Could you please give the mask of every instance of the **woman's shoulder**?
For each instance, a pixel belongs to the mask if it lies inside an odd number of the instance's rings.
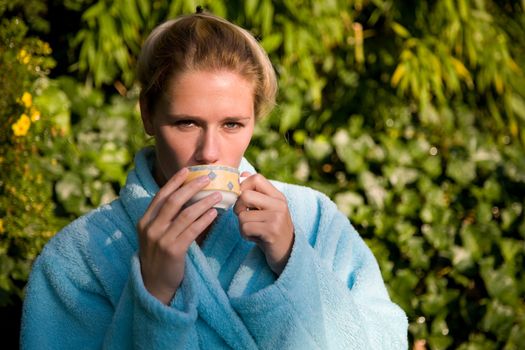
[[[72,248],[78,248],[101,241],[105,246],[117,238],[126,238],[120,235],[133,228],[131,223],[130,223],[119,199],[110,203],[103,205],[77,218],[64,227],[55,235],[50,240],[46,246],[49,249],[59,249],[69,245]]]
[[[325,194],[312,188],[305,186],[281,182],[272,180],[272,183],[278,190],[284,194],[287,199],[289,206],[300,208],[302,210],[320,210],[327,211],[338,210],[334,202]]]
[[[275,181],[272,181],[275,187],[284,194],[293,220],[297,230],[302,232],[307,236],[313,239],[335,220],[340,221],[346,225],[350,224],[348,220],[338,209],[334,202],[327,196],[323,193],[309,187]]]
[[[117,265],[123,261],[127,262],[136,249],[137,241],[134,226],[123,209],[119,199],[102,206],[76,219],[67,225],[52,237],[41,252],[38,258],[40,264],[66,264],[73,270],[80,272],[84,270],[98,270],[105,264],[113,264]],[[128,267],[122,266],[123,270]]]
[[[31,275],[42,276],[52,283],[66,283],[87,290],[104,295],[112,301],[116,303],[128,275],[132,256],[136,249],[132,238],[135,236],[133,226],[123,215],[127,215],[122,209],[118,199],[84,215],[71,222],[50,239],[36,260]]]

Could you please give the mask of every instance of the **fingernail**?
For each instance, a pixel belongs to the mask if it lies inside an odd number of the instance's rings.
[[[221,200],[222,198],[222,194],[220,192],[216,192],[213,194],[213,198],[217,200]]]

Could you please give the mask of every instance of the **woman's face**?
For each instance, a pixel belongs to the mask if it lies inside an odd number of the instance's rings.
[[[182,167],[203,164],[227,165],[233,167],[238,167],[252,136],[255,122],[254,109],[254,89],[253,84],[240,75],[230,71],[192,71],[179,75],[169,83],[167,93],[161,97],[152,111],[142,110],[142,116],[147,134],[155,137],[156,147],[155,178],[160,187]]]

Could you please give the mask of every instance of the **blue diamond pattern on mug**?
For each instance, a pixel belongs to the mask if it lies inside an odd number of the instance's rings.
[[[232,188],[233,190],[234,184],[233,186],[232,182],[228,182],[227,186],[231,192]]]
[[[209,175],[208,173],[208,177],[211,178],[209,179],[213,181],[217,176],[216,173],[213,172],[213,171],[210,171]]]

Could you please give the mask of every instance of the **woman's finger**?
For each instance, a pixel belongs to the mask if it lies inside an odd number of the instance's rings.
[[[210,179],[206,176],[194,180],[174,191],[159,204],[160,207],[156,216],[152,216],[149,223],[138,232],[144,232],[148,241],[155,241],[165,234],[165,232],[174,219],[179,213],[188,200],[209,183]]]
[[[214,208],[210,208],[183,230],[181,232],[179,227],[175,226],[171,227],[167,234],[160,238],[159,243],[158,243],[162,250],[168,252],[173,256],[183,256],[186,252],[191,244],[213,221],[217,217],[218,211]]]
[[[217,209],[211,208],[206,211],[202,216],[191,224],[183,233],[179,235],[180,244],[187,249],[191,244],[208,226],[212,224],[216,217],[217,217],[218,213]]]
[[[167,234],[171,235],[175,238],[206,212],[212,208],[215,204],[219,203],[222,199],[222,194],[219,192],[215,192],[202,199],[183,209],[177,216],[170,224],[167,230]]]
[[[289,227],[288,222],[286,219],[285,214],[275,211],[246,211],[239,214],[239,218],[240,230],[244,235],[249,236],[266,237],[265,241],[271,242],[275,240],[276,237],[286,234],[285,230],[293,230],[293,228]]]
[[[234,212],[238,215],[243,212],[253,210],[287,210],[287,206],[285,198],[275,198],[262,193],[251,190],[244,190],[238,198],[236,203],[234,207]]]
[[[240,213],[239,213],[238,217],[241,224],[243,223],[252,222],[268,222],[270,223],[276,220],[276,213],[275,211],[261,210],[251,210],[249,211],[244,211]]]
[[[275,235],[270,235],[268,232],[268,222],[251,221],[247,222],[240,223],[241,234],[244,239],[254,242],[261,246],[266,255],[268,253],[266,247],[276,244],[276,242],[280,241],[279,236]]]
[[[165,200],[157,215],[156,221],[163,224],[169,224],[189,200],[210,182],[209,176],[202,176],[182,186],[176,191],[171,193]]]
[[[176,249],[188,249],[184,244],[180,245],[181,236],[183,235],[196,238],[199,234],[203,232],[207,226],[211,223],[218,213],[212,206],[216,204],[222,200],[222,196],[219,192],[215,192],[182,210],[177,217],[169,226],[158,242],[159,246],[166,251],[170,251],[175,255],[183,252]],[[170,247],[175,244],[178,248]],[[188,239],[182,239],[183,243]],[[192,239],[187,245],[191,244]]]
[[[263,176],[259,174],[255,174],[250,176],[243,181],[240,186],[241,192],[248,190],[252,190],[258,192],[263,193],[269,196],[277,198],[284,198],[284,195],[276,188]]]
[[[142,226],[148,226],[152,219],[156,217],[163,203],[168,196],[182,186],[189,172],[187,168],[183,168],[170,178],[170,179],[157,193],[149,205],[145,213],[141,219]]]

